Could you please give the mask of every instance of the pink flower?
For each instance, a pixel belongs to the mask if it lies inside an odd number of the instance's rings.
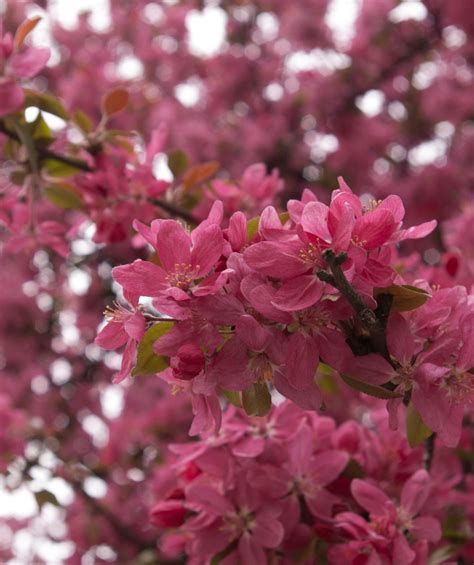
[[[136,361],[136,357],[137,347],[145,332],[146,324],[145,318],[140,310],[130,310],[120,304],[116,304],[115,308],[108,308],[104,314],[109,321],[96,337],[95,343],[103,348],[112,350],[117,349],[125,345],[125,349],[123,353],[121,367],[120,371],[114,376],[113,383],[119,383],[125,379],[130,373]]]
[[[173,220],[157,220],[153,222],[151,230],[139,224],[136,225],[142,236],[156,248],[161,267],[148,261],[137,260],[132,264],[116,267],[113,271],[113,276],[124,288],[134,303],[140,296],[159,297],[171,297],[179,301],[188,300],[190,292],[196,295],[204,295],[216,292],[225,282],[225,274],[210,274],[223,251],[223,239],[221,230],[216,224],[202,225],[195,229],[190,236],[179,223]]]

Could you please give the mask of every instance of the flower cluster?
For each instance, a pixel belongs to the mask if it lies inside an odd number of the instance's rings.
[[[447,515],[447,505],[457,506],[461,511],[468,501],[461,501],[453,489],[460,481],[459,469],[451,459],[435,458],[430,473],[423,468],[422,451],[410,449],[402,433],[388,431],[386,415],[379,409],[366,411],[363,424],[353,420],[337,425],[332,418],[303,411],[286,400],[263,418],[249,418],[234,410],[227,411],[219,435],[204,435],[197,442],[170,446],[176,458],[168,473],[162,473],[156,485],[158,500],[151,512],[152,524],[167,531],[162,539],[162,551],[172,557],[185,553],[193,563],[210,563],[219,558],[226,563],[243,562],[254,565],[266,563],[325,562],[332,564],[381,563],[426,564],[436,548],[440,552],[441,524]],[[445,546],[445,550],[455,553],[453,548]]]
[[[216,202],[207,218],[190,233],[174,220],[156,220],[148,227],[136,221],[135,228],[154,250],[154,261],[139,260],[113,269],[113,278],[121,285],[131,310],[121,307],[109,311],[109,322],[97,337],[97,343],[112,350],[127,342],[121,370],[115,381],[123,380],[141,360],[136,350],[145,338],[156,355],[169,359],[168,367],[159,374],[177,390],[188,390],[192,393],[195,418],[191,434],[219,428],[221,409],[218,396],[222,391],[241,394],[241,401],[248,412],[262,415],[271,405],[269,386],[306,409],[318,410],[322,400],[314,378],[320,362],[369,385],[384,385],[395,425],[397,408],[409,395],[429,428],[438,432],[448,445],[455,445],[459,439],[464,408],[473,394],[472,304],[462,287],[431,293],[428,285],[419,280],[418,286],[404,286],[402,277],[395,271],[396,245],[403,240],[423,237],[435,229],[435,221],[407,229],[402,228],[404,209],[399,197],[392,195],[365,208],[341,178],[339,190],[334,191],[328,207],[307,190],[301,200],[290,200],[287,213],[279,216],[274,208],[266,207],[260,218],[247,222],[242,212],[233,213],[226,229],[222,229],[222,203]],[[154,314],[144,314],[140,298],[151,297]],[[404,316],[397,311],[414,310]]]

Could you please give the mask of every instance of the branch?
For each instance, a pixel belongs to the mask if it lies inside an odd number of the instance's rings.
[[[429,471],[433,460],[434,452],[436,438],[436,434],[434,431],[424,442],[425,447],[423,461],[424,459],[424,465],[426,470]]]
[[[110,509],[102,504],[97,500],[89,495],[83,488],[81,481],[71,479],[70,483],[74,488],[93,510],[104,517],[113,527],[120,536],[143,550],[148,549],[152,549],[156,551],[156,544],[141,537],[131,530],[129,526],[122,523]]]
[[[57,153],[44,147],[36,147],[36,151],[39,159],[53,159],[76,168],[85,172],[93,172],[94,169],[88,165],[85,161]],[[11,139],[22,144],[22,141],[17,134],[6,127],[4,123],[0,120],[0,133],[2,133]]]
[[[191,224],[195,224],[199,223],[197,219],[189,212],[178,206],[172,203],[164,201],[160,199],[154,198],[150,198],[148,201],[156,206],[161,208],[167,212],[172,216],[175,216],[180,218]]]
[[[357,319],[366,336],[359,336],[369,342],[372,351],[378,353],[383,357],[392,365],[386,342],[385,329],[393,298],[388,295],[382,295],[379,299],[378,306],[375,311],[371,310],[346,278],[341,266],[348,257],[345,253],[336,254],[333,250],[329,249],[323,252],[323,257],[329,267],[330,271],[318,270],[317,275],[322,281],[330,284],[339,290],[356,312]]]

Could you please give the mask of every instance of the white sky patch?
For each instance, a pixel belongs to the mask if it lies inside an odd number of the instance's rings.
[[[360,10],[361,0],[331,0],[325,18],[326,23],[331,30],[336,44],[341,48],[346,47],[350,42],[354,36],[356,19]]]
[[[59,21],[64,28],[69,29],[73,29],[77,24],[80,13],[90,12],[89,21],[92,28],[98,32],[108,30],[111,25],[110,5],[108,0],[52,0],[49,4],[49,12],[53,18]]]
[[[317,48],[310,51],[297,51],[290,54],[285,61],[285,67],[291,72],[297,72],[317,70],[324,74],[329,74],[340,69],[346,68],[350,65],[351,59],[346,55],[340,53],[334,50]]]
[[[88,290],[91,283],[91,278],[90,274],[85,271],[81,269],[72,269],[68,275],[68,280],[71,290],[77,295],[82,295],[86,294]]]
[[[389,16],[389,20],[394,23],[398,23],[402,21],[411,19],[415,20],[420,21],[424,20],[427,16],[428,12],[426,8],[423,3],[419,0],[406,0],[401,3],[395,8],[390,11]]]
[[[168,160],[167,155],[163,153],[159,153],[153,158],[152,167],[154,177],[159,180],[172,181],[174,177],[171,171],[168,166],[167,161]]]
[[[357,98],[356,103],[357,107],[366,115],[369,117],[373,117],[379,114],[382,110],[385,99],[385,97],[382,91],[373,89],[368,91],[364,95]]]
[[[144,68],[143,63],[135,56],[130,54],[123,57],[119,62],[116,67],[116,71],[117,77],[123,80],[132,80],[140,78],[143,76]]]
[[[198,83],[189,81],[191,82],[182,83],[177,85],[174,90],[175,96],[182,105],[186,107],[190,107],[194,106],[198,103],[200,96],[200,87]]]
[[[227,17],[226,13],[221,8],[215,7],[207,7],[201,12],[193,9],[186,17],[186,27],[188,31],[188,39],[189,49],[191,53],[197,56],[210,57],[216,54],[222,47],[225,41]]]
[[[408,155],[408,159],[411,165],[416,166],[425,166],[434,163],[445,156],[447,145],[446,141],[439,139],[435,139],[420,144],[409,151]]]
[[[109,385],[101,394],[100,400],[103,413],[106,418],[110,419],[114,419],[119,417],[123,409],[124,403],[124,391],[122,387],[114,385]]]

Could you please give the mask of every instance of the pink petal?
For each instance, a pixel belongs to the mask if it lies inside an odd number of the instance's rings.
[[[236,334],[247,346],[251,350],[257,352],[264,351],[268,345],[271,338],[270,332],[260,324],[251,316],[247,315],[243,315],[238,320],[236,326]]]
[[[313,435],[309,427],[305,426],[306,427],[301,427],[297,434],[297,441],[290,442],[288,448],[289,464],[289,468],[293,476],[302,475],[308,468],[311,462],[310,459],[314,448]]]
[[[95,339],[95,344],[104,349],[109,350],[114,350],[123,346],[128,340],[128,335],[124,329],[123,323],[118,322],[109,322],[100,332]]]
[[[411,549],[405,536],[400,532],[395,539],[393,545],[393,565],[408,565],[413,562],[416,556],[415,552]]]
[[[410,362],[415,351],[415,343],[413,335],[406,320],[401,314],[393,313],[389,319],[387,329],[387,344],[390,354],[396,358],[404,366]]]
[[[314,381],[315,376],[319,361],[319,354],[314,339],[313,339],[298,332],[291,335],[288,340],[288,349],[285,375],[291,386],[298,390],[308,389]]]
[[[281,310],[286,311],[291,311],[301,310],[315,304],[322,296],[324,285],[319,279],[312,275],[306,275],[285,281],[273,298],[272,304]]]
[[[238,552],[241,559],[241,563],[245,563],[245,565],[261,565],[268,562],[264,551],[258,542],[250,533],[244,533],[239,542],[238,548]]]
[[[216,224],[211,224],[204,229],[192,233],[193,247],[191,258],[191,263],[197,272],[196,278],[199,278],[209,273],[215,266],[222,254],[224,242],[221,229]]]
[[[240,211],[233,214],[229,221],[228,233],[227,231],[229,241],[233,250],[236,251],[240,251],[242,247],[246,244],[247,234],[247,221],[245,215]]]
[[[279,242],[263,241],[250,246],[244,253],[244,258],[248,265],[264,275],[280,279],[288,279],[306,273],[309,269],[307,265],[297,256],[296,250],[289,246]]]
[[[217,433],[220,429],[222,417],[222,412],[219,401],[216,395],[211,396],[199,395],[192,395],[192,406],[194,417],[189,433],[190,436],[211,433]]]
[[[146,327],[146,321],[143,315],[140,311],[136,311],[129,319],[124,322],[124,328],[128,335],[137,341],[140,341],[143,337]]]
[[[334,451],[325,451],[318,454],[315,461],[311,463],[310,474],[314,483],[321,486],[325,486],[336,480],[345,468],[349,459],[349,455],[342,451],[332,450]]]
[[[138,259],[131,264],[115,267],[112,271],[112,275],[115,280],[124,287],[126,291],[131,293],[136,296],[151,296],[149,297],[159,296],[167,287],[166,274],[163,269],[150,262]]]
[[[127,377],[128,377],[135,363],[136,357],[136,351],[137,349],[136,344],[133,340],[129,340],[123,353],[122,358],[122,362],[120,371],[115,375],[112,381],[115,385],[121,382]]]
[[[331,242],[331,236],[328,227],[328,218],[329,208],[324,204],[320,202],[309,202],[305,207],[301,219],[301,224],[305,232],[308,232],[327,242]]]
[[[280,545],[283,539],[285,533],[282,524],[273,517],[271,511],[267,510],[262,510],[264,511],[257,512],[255,525],[252,530],[252,536],[260,546],[270,548],[274,548]]]
[[[371,353],[367,355],[354,357],[346,362],[344,371],[350,376],[367,383],[377,385],[383,384],[391,380],[394,375],[394,370],[388,362],[378,354]]]
[[[219,493],[212,487],[199,482],[197,483],[191,483],[186,490],[186,498],[188,502],[196,504],[202,507],[205,511],[214,513],[218,515],[222,515],[233,512],[234,508],[230,501]]]
[[[296,403],[297,405],[306,410],[312,410],[316,411],[320,408],[322,401],[321,393],[315,384],[313,382],[308,388],[299,390],[290,385],[290,384],[284,375],[279,371],[274,371],[274,386],[282,395]]]
[[[415,226],[409,228],[405,230],[400,230],[394,237],[391,241],[400,241],[408,239],[419,239],[425,237],[433,232],[437,225],[437,220],[433,220],[428,222]]]
[[[439,521],[432,517],[428,516],[422,516],[413,520],[413,526],[410,531],[416,539],[425,539],[431,542],[436,543],[441,539],[442,533]]]
[[[396,228],[396,224],[391,213],[385,210],[377,208],[373,211],[365,214],[356,220],[353,232],[353,237],[358,239],[362,243],[364,248],[370,250],[380,246],[386,243]]]
[[[1,102],[0,109],[0,116],[5,116],[19,109],[23,105],[24,95],[22,88],[16,84],[13,80],[4,80],[0,79],[0,98]]]
[[[425,470],[421,469],[413,474],[403,487],[401,495],[401,505],[409,514],[411,516],[418,514],[425,503],[430,492],[430,478],[428,474]]]
[[[386,210],[391,213],[395,222],[398,223],[402,221],[405,215],[405,211],[403,203],[400,197],[396,195],[390,195],[381,202],[377,208]]]
[[[9,63],[10,70],[13,75],[22,78],[31,78],[40,72],[46,64],[50,56],[50,50],[47,48],[28,48],[20,52],[15,54],[10,58]]]
[[[156,233],[158,253],[160,260],[164,270],[169,273],[173,273],[176,269],[176,265],[191,265],[191,239],[182,226],[174,220],[161,220],[157,227]]]
[[[387,510],[393,506],[393,504],[386,494],[380,489],[365,481],[357,479],[354,479],[351,484],[351,493],[359,505],[371,514],[381,516],[387,513]]]

